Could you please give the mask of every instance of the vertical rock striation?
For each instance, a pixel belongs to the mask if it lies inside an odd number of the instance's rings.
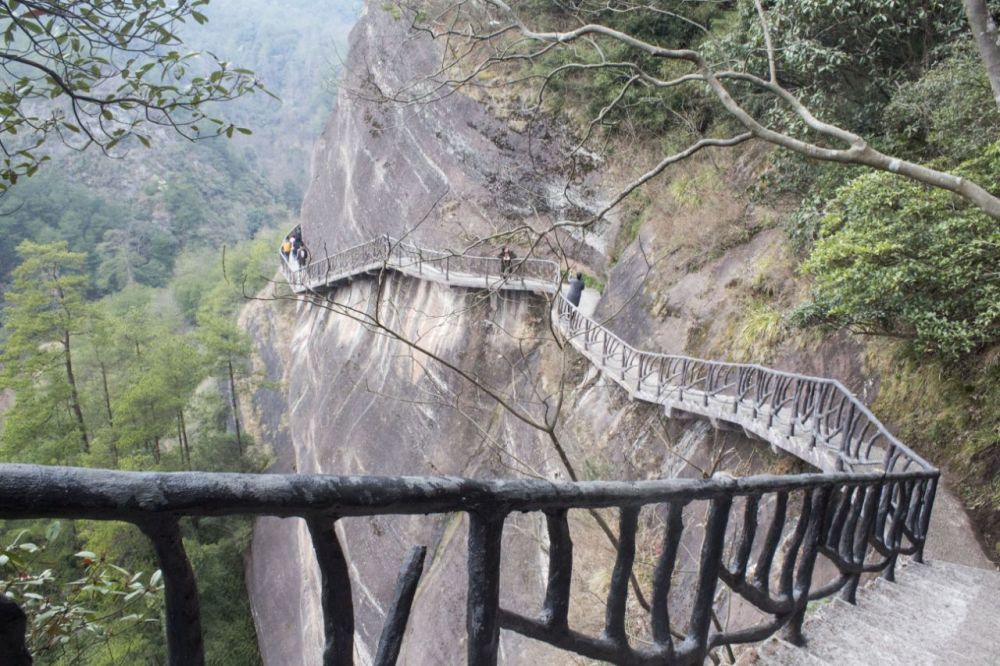
[[[454,93],[427,104],[389,104],[384,98],[428,90],[422,78],[439,66],[437,46],[425,35],[408,33],[408,22],[371,6],[353,31],[345,82],[313,160],[313,175],[302,210],[302,230],[315,258],[382,234],[408,235],[425,246],[460,249],[472,240],[527,220],[545,225],[571,213],[558,169],[560,144],[554,133],[536,129],[531,137],[478,101]],[[302,473],[458,475],[481,478],[523,476],[566,479],[567,473],[547,438],[504,410],[478,387],[395,339],[313,303],[256,303],[243,320],[257,340],[266,377],[283,385],[280,392],[262,390],[255,398],[258,431],[276,451],[275,469]],[[691,474],[731,441],[700,424],[684,432],[664,425],[658,409],[632,402],[570,352],[565,357],[550,343],[547,302],[529,293],[497,296],[388,275],[382,298],[387,325],[423,348],[472,373],[532,418],[541,419],[547,407],[541,403],[567,380],[570,390],[558,433],[581,478],[650,478]],[[447,664],[464,662],[467,521],[458,515],[343,520],[340,532],[354,587],[357,660],[370,662],[400,564],[412,544],[427,545],[428,557],[400,663]],[[266,664],[312,664],[320,662],[322,636],[317,569],[304,524],[297,520],[262,519],[257,522],[248,567],[248,583]],[[502,603],[509,608],[532,614],[541,601],[546,570],[545,528],[540,516],[511,516],[504,532]],[[599,628],[603,610],[588,593],[603,594],[614,553],[587,515],[574,519],[574,538],[580,545],[577,591],[571,613],[576,627]],[[500,655],[503,663],[558,663],[566,659],[545,646],[503,631]],[[376,304],[376,280],[365,278],[336,288],[327,297],[366,312]]]

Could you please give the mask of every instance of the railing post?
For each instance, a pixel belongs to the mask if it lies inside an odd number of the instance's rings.
[[[568,513],[566,509],[545,512],[546,517],[549,541],[548,579],[544,604],[540,620],[550,628],[562,632],[568,628],[568,620],[569,600],[572,574],[573,548],[567,517]]]
[[[450,281],[450,256],[449,254],[446,258],[445,265],[446,281]]]
[[[862,565],[868,548],[875,522],[875,514],[879,491],[879,486],[875,485],[863,486],[862,507],[857,526],[851,535],[853,542],[849,551],[844,551],[852,565]],[[852,604],[856,603],[856,591],[860,581],[861,573],[852,574],[842,593],[842,598]]]
[[[670,627],[668,600],[676,558],[684,527],[683,522],[684,503],[674,502],[669,505],[661,551],[654,573],[651,606],[651,627],[654,641],[658,644],[667,646],[668,657],[673,650]]]
[[[920,542],[917,546],[917,550],[913,556],[914,561],[920,563],[924,561],[923,555],[926,538],[928,531],[931,513],[936,495],[936,490],[938,478],[928,479],[924,502],[919,520],[920,530]]]
[[[619,533],[617,552],[607,599],[604,637],[620,647],[625,647],[628,643],[625,625],[625,617],[629,583],[635,558],[636,534],[640,509],[632,506],[620,508]]]
[[[170,515],[139,523],[138,527],[152,542],[156,556],[162,572],[165,590],[165,605],[168,663],[172,666],[196,666],[204,664],[203,640],[200,619],[200,606],[194,574],[185,552],[177,518]]]
[[[896,481],[889,484],[890,490],[888,508],[892,510],[892,520],[888,528],[888,542],[884,544],[889,549],[888,563],[882,573],[882,577],[891,582],[895,582],[895,567],[898,559],[903,530],[909,507],[909,496],[912,489],[911,482],[907,481]],[[893,496],[897,497],[895,507],[893,507]]]
[[[502,530],[505,516],[499,513],[474,512],[469,512],[467,617],[466,621],[468,637],[467,654],[468,666],[496,666],[499,643],[499,585]]]
[[[711,503],[706,523],[700,559],[699,571],[693,609],[689,624],[689,632],[682,648],[686,657],[690,657],[690,663],[701,663],[706,653],[714,602],[730,509],[732,502],[732,495],[726,494],[714,498]]]
[[[426,546],[415,546],[411,550],[400,571],[392,605],[386,615],[386,619],[380,638],[374,664],[376,666],[394,666],[398,658],[417,586],[422,573],[426,550]]]
[[[831,492],[831,488],[823,487],[812,491],[814,496],[811,509],[809,513],[809,525],[807,530],[793,590],[793,598],[796,608],[786,630],[786,639],[796,645],[803,645],[805,641],[802,635],[802,627],[808,603],[809,594],[815,561],[818,553],[819,542],[821,537],[827,501]],[[788,556],[794,557],[794,553],[789,552]]]
[[[354,617],[350,578],[347,563],[338,539],[335,528],[336,517],[321,514],[310,516],[306,518],[321,575],[321,602],[323,611],[325,643],[323,655],[323,666],[353,666]]]

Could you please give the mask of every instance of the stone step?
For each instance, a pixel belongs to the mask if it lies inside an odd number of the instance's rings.
[[[852,605],[838,598],[818,602],[811,607],[804,628],[807,644],[802,649],[774,637],[741,657],[741,664],[773,664],[777,666],[814,666],[825,663],[840,666],[929,666],[941,664],[961,666],[1000,664],[1000,573],[941,562],[924,564],[909,563],[899,567],[895,584],[876,578],[857,592],[858,604]]]
[[[777,637],[773,637],[757,648],[756,653],[746,659],[742,658],[737,662],[737,666],[751,666],[755,664],[767,664],[771,666],[831,666],[829,663]]]

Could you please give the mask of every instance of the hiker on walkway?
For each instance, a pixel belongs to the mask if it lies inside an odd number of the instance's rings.
[[[281,246],[280,250],[282,255],[287,263],[292,253],[293,247],[292,236],[286,236]]]
[[[296,259],[300,267],[305,267],[308,263],[309,253],[304,243],[300,243],[296,252]]]
[[[508,276],[511,273],[515,256],[505,244],[500,252],[499,256],[501,263],[501,272],[504,277]]]
[[[567,295],[567,301],[575,307],[579,307],[583,291],[585,287],[582,274],[578,272],[574,278],[570,279],[569,284],[569,289]]]

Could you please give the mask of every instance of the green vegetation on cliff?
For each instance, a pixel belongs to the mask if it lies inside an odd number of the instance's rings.
[[[630,198],[612,260],[634,254],[645,225],[657,225],[642,248],[643,258],[654,242],[666,245],[656,259],[671,266],[671,253],[700,238],[703,253],[668,273],[654,265],[645,285],[654,317],[672,312],[661,294],[663,285],[751,243],[755,235],[781,221],[786,248],[768,255],[764,290],[755,277],[732,297],[740,300],[741,313],[726,327],[728,338],[704,346],[705,328],[688,340],[694,350],[725,354],[744,360],[768,360],[782,349],[787,357],[844,340],[865,349],[865,365],[880,382],[875,412],[961,483],[954,484],[1000,558],[1000,427],[994,406],[1000,385],[996,362],[1000,351],[1000,239],[996,216],[965,196],[891,173],[905,160],[982,185],[995,200],[1000,169],[1000,114],[961,3],[943,0],[884,3],[871,0],[781,0],[760,4],[748,1],[670,8],[675,14],[625,3],[521,4],[516,11],[531,29],[558,31],[595,23],[669,49],[697,49],[716,71],[746,72],[779,85],[817,118],[862,136],[870,148],[899,158],[875,171],[810,160],[794,150],[739,149],[740,183],[726,183],[745,191],[741,226],[720,238],[701,239],[693,215],[716,215],[717,186],[701,187],[696,180],[709,170],[718,178],[725,169],[681,161],[669,187]],[[705,83],[664,84],[692,70],[685,61],[656,55],[596,32],[566,48],[544,48],[530,60],[531,79],[509,76],[520,88],[545,80],[543,110],[561,118],[595,150],[605,150],[614,172],[641,152],[650,164],[705,137],[732,136],[746,128]],[[760,83],[734,76],[725,80],[733,99],[764,126],[823,148],[837,148],[837,140],[816,131],[795,106]],[[665,240],[657,218],[665,209],[676,217]],[[768,38],[775,46],[772,65],[765,48]]]
[[[282,233],[293,225],[308,172],[308,151],[330,110],[337,57],[360,6],[355,0],[332,3],[309,0],[288,7],[256,0],[216,0],[162,10],[190,17],[188,24],[170,23],[171,38],[247,65],[282,101],[258,94],[220,108],[232,122],[253,128],[254,134],[219,130],[233,139],[192,143],[165,130],[136,129],[144,138],[114,142],[111,159],[94,149],[80,153],[51,140],[36,155],[45,165],[1,175],[12,184],[0,200],[0,421],[0,460],[143,470],[257,471],[267,462],[267,455],[241,425],[236,403],[260,382],[251,371],[249,339],[236,323],[239,308],[274,272],[274,250]],[[31,647],[38,663],[160,664],[165,651],[162,589],[152,548],[136,528],[116,523],[9,521],[0,526],[0,591],[11,595],[28,610]],[[185,545],[199,584],[207,663],[243,665],[260,662],[243,579],[244,552],[249,542],[250,521],[202,519],[182,523]],[[57,30],[48,21],[29,15],[27,29]],[[17,127],[4,122],[4,146],[14,145]],[[126,14],[151,3],[135,3],[123,8],[97,3]],[[28,12],[15,4],[4,14]]]

